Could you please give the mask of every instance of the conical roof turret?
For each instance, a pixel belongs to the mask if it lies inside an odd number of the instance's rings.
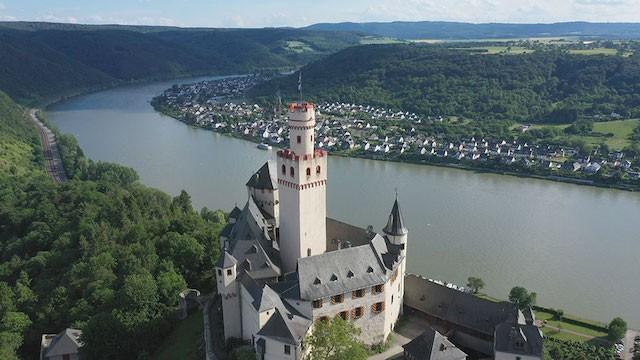
[[[407,235],[408,231],[404,224],[404,220],[402,216],[397,196],[396,197],[394,204],[388,219],[387,225],[386,225],[383,230],[388,235],[396,236]]]

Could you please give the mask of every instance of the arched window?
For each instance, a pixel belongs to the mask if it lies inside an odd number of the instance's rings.
[[[311,176],[311,170],[310,168],[306,168],[306,176]]]
[[[311,142],[313,142],[313,135],[311,135],[310,138]]]
[[[297,136],[297,143],[300,144],[301,142],[301,136]]]
[[[281,170],[283,175],[286,175],[286,166],[283,164],[281,168],[283,170]]]
[[[319,164],[316,168],[316,173],[318,176],[321,172],[321,168]]]
[[[290,167],[290,176],[293,177],[295,176],[295,172],[294,167]]]
[[[308,248],[307,251],[307,256],[311,256],[311,248]]]

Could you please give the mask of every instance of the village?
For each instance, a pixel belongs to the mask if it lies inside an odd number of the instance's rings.
[[[531,143],[519,140],[517,135],[526,132],[529,127],[525,125],[518,127],[511,138],[478,138],[471,136],[451,140],[441,134],[429,134],[423,130],[424,124],[444,122],[445,116],[433,116],[423,117],[413,113],[380,108],[366,105],[332,102],[317,104],[316,146],[332,154],[376,159],[447,165],[546,177],[553,179],[588,184],[596,182],[618,185],[624,179],[626,189],[634,187],[640,179],[640,162],[621,151],[601,152],[596,148],[589,154],[574,148],[555,144]],[[280,147],[287,143],[289,136],[280,98],[272,108],[244,102],[242,96],[245,91],[260,81],[260,76],[253,75],[247,77],[231,78],[172,87],[153,100],[156,109],[191,125],[224,133],[259,143],[261,148]]]

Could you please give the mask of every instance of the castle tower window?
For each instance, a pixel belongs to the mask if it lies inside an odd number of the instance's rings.
[[[308,248],[307,251],[307,256],[311,256],[311,250],[312,252],[311,248]]]
[[[308,168],[306,170],[306,174],[307,178],[309,176],[311,176],[311,170],[312,169]]]
[[[313,135],[311,135],[310,138],[311,142],[313,142]]]
[[[383,292],[384,290],[384,289],[383,285],[374,285],[376,286],[372,287],[372,294],[379,294]]]
[[[284,347],[284,354],[289,355],[291,354],[291,346],[285,344]]]
[[[293,177],[294,177],[295,173],[294,167],[290,167],[290,176]]]
[[[286,175],[286,166],[283,164],[281,168],[283,170],[281,170],[283,175]]]
[[[353,299],[358,298],[364,297],[365,291],[364,289],[358,289],[353,291],[352,292],[352,297]]]
[[[343,294],[339,294],[331,297],[331,304],[336,304],[343,303],[344,299],[344,295]]]
[[[362,317],[364,312],[364,308],[363,307],[359,307],[352,310],[352,316],[351,316],[353,320],[356,320]]]
[[[300,144],[301,142],[301,136],[297,136],[297,143]]]
[[[231,269],[227,269],[227,275],[230,276],[232,275],[232,270]]]
[[[222,276],[223,274],[222,275],[222,270],[220,269],[218,269],[217,274],[218,272],[218,276]]]
[[[371,309],[372,313],[376,314],[380,313],[384,311],[384,302],[380,302],[372,304]]]
[[[323,300],[321,299],[317,299],[319,300],[314,300],[312,304],[313,304],[313,308],[322,308],[323,304]]]
[[[316,165],[316,173],[318,176],[321,172],[321,168],[319,164],[317,167]]]

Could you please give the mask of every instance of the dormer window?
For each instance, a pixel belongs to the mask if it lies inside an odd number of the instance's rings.
[[[354,274],[350,269],[347,274],[347,278],[353,278],[354,276]]]
[[[373,269],[370,265],[367,269],[367,273],[373,273]]]
[[[319,285],[321,284],[321,280],[318,278],[316,278],[313,283],[315,285]]]
[[[329,279],[332,281],[337,281],[338,279],[338,278],[336,274],[332,274],[331,278]]]

